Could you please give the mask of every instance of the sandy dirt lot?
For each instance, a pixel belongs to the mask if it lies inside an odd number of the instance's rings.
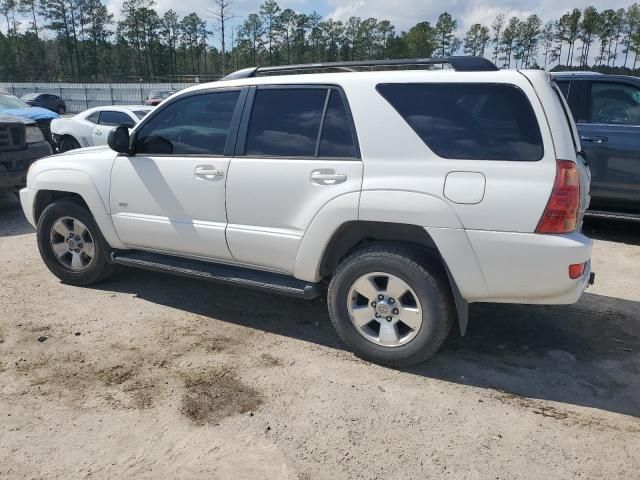
[[[61,284],[47,270],[38,256],[35,236],[12,197],[2,197],[0,207],[0,479],[334,479],[631,479],[640,477],[640,228],[636,225],[588,224],[586,230],[596,238],[593,261],[598,281],[576,306],[473,305],[467,337],[450,339],[441,353],[428,363],[408,370],[393,370],[361,361],[345,349],[332,330],[323,300],[308,302],[127,269],[95,288],[77,288]]]

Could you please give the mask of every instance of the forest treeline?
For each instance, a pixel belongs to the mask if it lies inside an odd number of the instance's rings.
[[[386,19],[352,17],[345,21],[324,18],[315,12],[301,13],[281,8],[275,0],[265,0],[257,11],[241,18],[234,16],[233,0],[209,0],[202,10],[181,17],[173,10],[159,13],[154,0],[125,0],[117,22],[102,0],[0,0],[0,12],[3,26],[0,30],[0,80],[28,81],[33,80],[163,80],[189,76],[212,77],[252,65],[275,65],[330,61],[445,56],[456,54],[485,56],[504,68],[542,68],[591,69],[638,74],[640,45],[640,7],[636,2],[625,9],[574,8],[555,19],[543,19],[534,14],[524,18],[497,16],[490,25],[472,24],[466,32],[459,32],[460,20],[445,12],[432,21],[423,19],[406,31],[399,31]]]

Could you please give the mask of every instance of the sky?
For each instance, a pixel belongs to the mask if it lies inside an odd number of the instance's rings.
[[[489,26],[498,13],[504,13],[507,17],[512,16],[524,17],[533,13],[537,14],[545,21],[558,18],[565,12],[574,8],[583,8],[591,4],[599,10],[610,8],[616,9],[630,6],[634,0],[277,0],[281,8],[290,8],[301,13],[309,13],[314,10],[324,17],[345,20],[352,16],[371,17],[390,20],[398,33],[411,27],[420,21],[429,20],[433,25],[441,12],[448,11],[458,22],[458,35],[462,36],[469,26],[476,22]],[[214,2],[205,0],[156,0],[158,10],[161,14],[171,8],[181,15],[195,12],[202,17],[207,17],[206,8]],[[261,0],[234,0],[230,10],[238,17],[232,23],[241,23],[248,14],[258,11]],[[118,20],[122,0],[107,0],[108,7]],[[220,39],[214,38],[212,43],[218,44]]]

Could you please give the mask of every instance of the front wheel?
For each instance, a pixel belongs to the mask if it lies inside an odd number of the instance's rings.
[[[59,105],[57,109],[57,113],[60,115],[64,115],[66,111],[66,109],[63,105]]]
[[[423,362],[438,350],[450,332],[455,318],[453,300],[445,274],[436,266],[431,264],[418,253],[401,247],[374,246],[360,250],[351,255],[340,264],[330,283],[328,295],[328,303],[331,320],[339,336],[357,355],[374,362],[397,367],[408,366]]]
[[[75,138],[69,136],[65,136],[62,140],[59,147],[59,152],[61,153],[80,148],[81,147],[79,143]]]
[[[71,285],[83,286],[98,282],[107,277],[113,271],[114,266],[107,262],[106,244],[90,212],[80,204],[66,199],[50,204],[43,212],[38,220],[37,237],[40,254],[49,270],[62,281]]]

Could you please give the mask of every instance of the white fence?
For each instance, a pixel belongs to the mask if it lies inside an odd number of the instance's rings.
[[[0,89],[5,89],[17,97],[21,97],[28,93],[48,93],[58,95],[65,101],[68,112],[79,112],[96,106],[113,105],[141,105],[152,90],[179,90],[193,85],[193,83],[61,83],[54,82],[22,83],[0,82]]]

